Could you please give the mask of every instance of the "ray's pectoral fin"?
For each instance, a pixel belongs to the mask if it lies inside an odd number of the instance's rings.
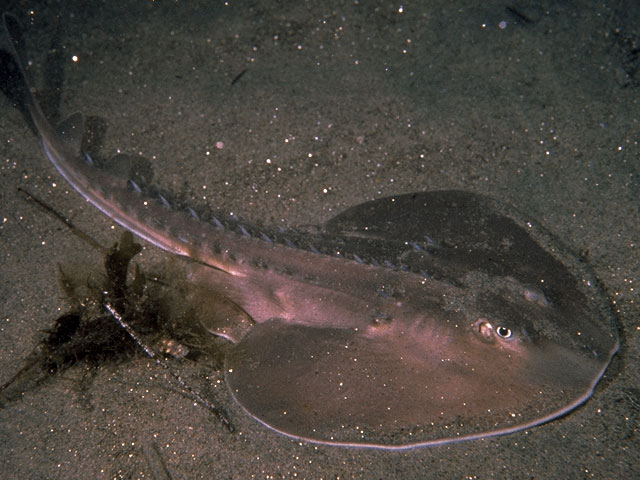
[[[302,440],[334,445],[388,448],[434,445],[513,432],[558,416],[582,402],[593,386],[581,380],[592,377],[602,368],[597,361],[586,356],[578,357],[561,347],[550,345],[532,350],[523,348],[509,354],[497,345],[469,340],[457,345],[438,347],[438,342],[391,330],[383,335],[370,335],[356,328],[312,327],[274,319],[254,326],[226,357],[225,372],[229,389],[238,403],[254,418],[277,432]]]
[[[287,435],[308,440],[342,439],[341,432],[336,429],[336,425],[356,425],[362,414],[370,405],[359,405],[359,401],[371,392],[365,384],[353,385],[353,374],[347,367],[356,367],[355,362],[348,363],[345,355],[358,355],[354,342],[358,341],[353,329],[325,328],[316,328],[293,324],[274,319],[256,325],[225,359],[225,368],[228,387],[239,404],[253,417],[270,428]],[[368,367],[365,360],[360,365],[365,371]]]
[[[232,394],[248,413],[267,426],[279,432],[302,440],[339,445],[383,446],[406,445],[429,438],[437,440],[452,417],[448,410],[454,394],[446,389],[461,380],[454,368],[432,360],[427,356],[406,354],[416,347],[412,339],[405,336],[381,335],[371,336],[355,328],[311,327],[275,319],[256,325],[226,358],[226,378]],[[463,377],[470,382],[469,389],[480,386],[473,376]]]
[[[435,360],[426,351],[424,355],[412,353],[421,345],[407,335],[369,335],[355,328],[312,327],[275,320],[257,324],[226,358],[225,372],[229,388],[236,401],[254,418],[278,432],[302,440],[342,446],[355,445],[391,448],[417,444],[423,445],[449,441],[452,432],[461,431],[463,435],[483,429],[474,424],[460,428],[455,419],[471,423],[487,403],[494,401],[481,386],[489,372],[478,366],[466,365],[462,362]],[[475,401],[473,391],[483,399]]]

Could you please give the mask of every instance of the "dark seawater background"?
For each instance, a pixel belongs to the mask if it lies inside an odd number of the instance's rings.
[[[32,71],[46,111],[67,115],[80,110],[105,131],[98,153],[105,159],[119,150],[151,158],[157,185],[193,202],[221,206],[262,224],[304,225],[321,223],[347,207],[382,196],[423,190],[460,189],[487,194],[511,204],[544,226],[569,249],[586,257],[618,310],[622,348],[591,400],[576,412],[541,427],[498,438],[402,452],[355,450],[300,444],[261,427],[233,404],[218,373],[197,362],[174,363],[183,376],[228,411],[238,431],[230,435],[212,415],[180,393],[168,375],[143,356],[118,364],[102,364],[90,381],[80,382],[88,373],[82,365],[64,372],[0,411],[0,476],[8,478],[163,478],[154,460],[158,451],[173,478],[365,478],[630,478],[638,469],[640,408],[639,359],[640,123],[640,6],[632,0],[617,2],[470,2],[224,2],[204,1],[178,2],[3,2],[23,22]],[[120,229],[80,198],[54,170],[20,114],[3,96],[0,100],[0,251],[2,258],[0,297],[0,383],[7,381],[67,306],[58,284],[57,264],[100,266],[101,257],[17,192],[18,186],[32,191],[105,245],[118,241]],[[139,263],[151,270],[168,256],[152,247],[145,249]]]

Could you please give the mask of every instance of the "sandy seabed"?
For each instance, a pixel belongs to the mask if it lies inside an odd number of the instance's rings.
[[[347,449],[302,444],[270,431],[249,418],[230,398],[218,372],[196,362],[177,365],[181,374],[227,410],[238,431],[230,435],[206,409],[194,406],[165,373],[142,355],[124,363],[101,365],[88,382],[79,381],[88,374],[81,364],[51,379],[0,410],[0,466],[4,478],[225,478],[387,479],[392,478],[631,478],[638,469],[640,407],[639,372],[638,243],[640,236],[640,111],[639,6],[630,0],[612,6],[594,2],[515,4],[488,2],[473,8],[466,2],[286,2],[147,2],[111,3],[10,1],[7,8],[27,24],[27,47],[45,108],[64,116],[79,110],[106,129],[100,152],[106,158],[118,150],[139,153],[153,161],[157,185],[198,202],[223,207],[265,224],[297,225],[322,223],[347,207],[381,196],[425,190],[460,189],[487,194],[516,206],[588,260],[617,310],[622,348],[590,401],[566,417],[533,429],[498,438],[398,452]],[[46,159],[19,111],[0,98],[1,177],[0,383],[10,378],[67,305],[58,285],[57,264],[100,265],[101,257],[17,192],[19,187],[30,190],[106,245],[118,240],[120,229],[73,192]],[[139,261],[151,269],[167,256],[148,245]]]

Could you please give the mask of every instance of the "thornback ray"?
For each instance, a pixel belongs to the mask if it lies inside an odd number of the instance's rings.
[[[46,156],[74,189],[111,219],[157,247],[185,258],[188,295],[183,298],[197,306],[191,322],[200,322],[211,335],[226,338],[231,346],[225,362],[225,376],[232,397],[251,416],[273,430],[304,441],[341,446],[394,449],[436,445],[511,433],[556,419],[589,399],[618,348],[618,334],[605,297],[585,269],[522,225],[519,215],[500,203],[480,194],[456,191],[419,192],[367,202],[347,210],[317,230],[296,231],[265,228],[191,208],[181,209],[121,171],[133,172],[130,158],[114,158],[111,169],[99,168],[81,148],[84,123],[82,114],[73,114],[54,129],[42,112],[29,81],[19,23],[12,15],[3,14],[4,37],[18,72],[2,72],[16,75],[23,86],[22,104],[40,136]]]

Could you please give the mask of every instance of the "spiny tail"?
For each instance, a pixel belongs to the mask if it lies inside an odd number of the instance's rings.
[[[11,77],[13,84],[9,95],[21,105],[42,142],[44,151],[51,162],[68,183],[89,202],[120,225],[153,244],[172,253],[189,257],[218,269],[232,273],[237,273],[224,253],[224,245],[232,243],[232,233],[201,222],[196,222],[187,214],[168,208],[166,201],[146,197],[135,182],[128,178],[97,168],[93,161],[81,148],[84,131],[84,116],[80,113],[73,114],[54,128],[48,121],[35,97],[28,71],[24,66],[28,64],[19,21],[11,14],[5,12],[2,16],[3,28],[2,39],[17,71],[10,71],[8,58],[4,57],[2,63],[4,77]],[[215,249],[205,248],[205,240],[216,239],[219,246]]]

